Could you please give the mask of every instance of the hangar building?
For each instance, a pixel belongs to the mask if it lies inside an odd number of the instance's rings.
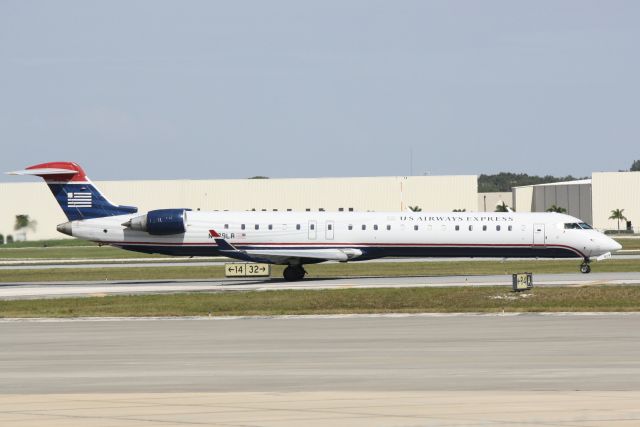
[[[600,230],[617,230],[618,222],[610,218],[613,209],[624,209],[623,215],[628,219],[620,223],[620,229],[640,233],[640,172],[594,172],[591,179],[567,182],[518,187],[514,187],[512,191],[515,210],[519,212],[544,212],[553,205],[567,209],[567,213],[582,219]]]
[[[119,181],[99,181],[93,182],[113,203],[138,207],[139,212],[164,208],[184,208],[212,210],[346,211],[406,211],[411,206],[418,206],[425,211],[451,211],[458,208],[476,212],[478,206],[477,175],[461,176],[428,176],[337,178],[271,179],[199,180]],[[56,225],[67,221],[56,201],[43,181],[33,182],[0,183],[0,234],[14,236],[19,240],[26,238],[32,240],[65,238],[56,229]],[[15,216],[24,213],[37,222],[34,230],[24,230],[18,233],[14,230]]]

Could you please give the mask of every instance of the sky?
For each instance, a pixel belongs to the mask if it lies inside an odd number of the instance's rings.
[[[93,180],[242,178],[263,175],[275,178],[294,177],[480,174],[508,171],[538,174],[588,176],[593,171],[627,170],[640,153],[640,1],[538,0],[534,1],[284,0],[257,1],[163,1],[159,0],[51,1],[0,0],[0,172],[15,170],[41,162],[65,160],[79,162]],[[0,175],[0,181],[26,180]]]

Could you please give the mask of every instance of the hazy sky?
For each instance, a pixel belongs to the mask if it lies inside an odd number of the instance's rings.
[[[92,179],[239,178],[252,176],[289,177],[404,175],[410,172],[409,151],[413,150],[413,174],[476,174],[503,171],[584,176],[596,171],[627,169],[640,155],[640,1],[444,1],[272,1],[46,1],[0,0],[0,171],[13,170],[44,161],[71,160],[83,165]],[[3,176],[0,180],[25,181]]]

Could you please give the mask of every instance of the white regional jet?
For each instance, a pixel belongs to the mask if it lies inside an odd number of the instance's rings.
[[[9,174],[41,176],[45,180],[69,221],[57,226],[59,232],[72,236],[133,251],[183,256],[204,256],[221,255],[241,260],[285,265],[284,278],[289,281],[302,280],[305,274],[304,265],[328,261],[357,261],[385,257],[465,257],[580,258],[582,273],[590,273],[590,260],[608,258],[612,252],[621,249],[621,245],[575,217],[558,213],[376,212],[203,212],[177,208],[153,210],[141,215],[135,207],[114,205],[90,181],[81,167],[73,162],[51,162],[36,165]]]

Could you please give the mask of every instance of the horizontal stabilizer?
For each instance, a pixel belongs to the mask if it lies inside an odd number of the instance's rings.
[[[40,169],[29,169],[18,171],[6,172],[7,175],[31,175],[35,176],[54,175],[74,175],[78,173],[78,171],[69,169],[49,168],[42,168]]]

